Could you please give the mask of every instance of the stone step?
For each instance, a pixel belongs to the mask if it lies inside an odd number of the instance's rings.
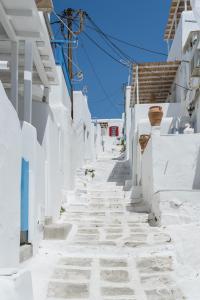
[[[142,187],[140,186],[134,186],[132,187],[132,191],[131,198],[133,199],[142,198]]]
[[[77,299],[81,298],[87,299],[89,296],[89,286],[88,284],[74,283],[69,283],[60,281],[50,281],[48,289],[48,297],[52,297],[53,299],[57,298],[68,299]]]
[[[51,216],[46,216],[45,219],[45,225],[49,225],[53,223],[53,217]]]
[[[29,259],[33,256],[33,248],[31,244],[28,244],[20,246],[20,263],[21,263]]]
[[[65,240],[67,237],[72,227],[72,225],[70,224],[52,224],[44,226],[44,239],[47,240]]]
[[[115,190],[111,191],[107,190],[109,191],[101,190],[103,191],[99,191],[95,190],[97,191],[90,191],[89,190],[88,195],[94,196],[107,197],[124,197],[125,194],[124,191],[119,191]]]

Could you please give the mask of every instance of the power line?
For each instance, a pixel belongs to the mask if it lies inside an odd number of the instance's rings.
[[[86,14],[87,19],[92,23],[92,25],[96,27],[98,33],[100,33],[101,38],[105,41],[108,46],[121,58],[119,59],[124,59],[125,56],[125,59],[131,60],[133,59],[129,57],[131,56],[129,56],[124,52],[115,45],[117,44],[114,44],[100,28],[96,25],[88,14]]]
[[[76,35],[73,33],[73,32],[66,24],[62,19],[55,11],[56,10],[52,10],[52,12],[62,24],[63,26],[67,28],[67,29],[73,36],[74,37],[77,39]]]
[[[110,98],[110,97],[104,87],[100,78],[97,73],[91,60],[87,52],[85,47],[84,46],[82,42],[81,44],[82,48],[88,61],[95,76],[97,81],[98,81],[99,85],[101,88],[105,96],[109,102],[113,105],[114,105],[115,108],[117,112],[121,114],[121,111],[119,111],[118,106],[117,108],[115,104]]]
[[[111,54],[105,49],[101,46],[92,38],[84,31],[82,33],[94,44],[102,51],[108,56],[112,59],[119,64],[120,64],[125,67],[127,67],[127,66],[123,64],[123,63],[118,60]]]
[[[92,103],[96,103],[103,102],[107,100],[107,95],[106,97],[93,101],[89,101]],[[117,89],[115,93],[113,93],[110,95],[108,96],[111,98],[112,98],[117,95],[118,95],[118,90],[120,89]]]
[[[131,42],[120,39],[110,34],[106,33],[103,33],[108,37],[121,43],[137,49],[147,52],[154,54],[163,56],[168,57],[168,54],[161,52],[157,51],[144,47],[134,44]],[[95,30],[93,31],[99,32],[99,30],[98,29],[88,25],[84,25],[90,29]]]
[[[110,43],[116,47],[116,49],[117,49],[126,56],[126,54],[115,44],[111,41],[110,40],[107,34],[104,33],[99,27],[100,26],[97,26],[90,16],[88,14],[86,15],[88,19],[93,25],[98,30],[96,31],[106,37],[107,35],[107,39],[111,42]],[[192,90],[190,89],[189,88],[176,83],[173,83],[177,86],[186,90]],[[139,63],[135,60],[131,58],[131,59],[134,63],[138,65]],[[162,79],[165,77],[158,75],[157,77],[161,79]],[[152,70],[152,74],[157,75],[153,72]]]
[[[104,38],[105,39],[111,44],[114,48],[115,49],[121,54],[129,61],[131,62],[135,62],[136,64],[136,61],[131,57],[127,54],[121,49],[113,42],[110,39],[107,34],[102,31],[100,27],[96,24],[88,14],[86,14],[87,19],[91,22],[92,25],[96,27],[98,33],[100,33]]]
[[[102,36],[107,39],[108,42],[119,52],[127,59],[128,59],[129,63],[132,62],[137,65],[140,64],[135,60],[133,59],[122,50],[114,43],[111,41],[107,34],[102,31],[95,23],[90,16],[86,13],[86,16],[89,21],[95,26],[97,32]],[[82,33],[97,47],[102,51],[108,56],[116,62],[126,67],[130,67],[130,64],[129,66],[123,63],[117,59],[105,49],[100,45],[90,36],[84,31]],[[186,90],[191,90],[189,88],[176,83],[173,83],[177,86]],[[53,11],[61,22],[62,22],[64,26],[68,28],[62,19]],[[162,79],[165,77],[158,75],[154,74],[153,70],[152,73],[152,74],[156,75],[158,78]],[[74,23],[77,25],[75,22]],[[130,62],[129,60],[130,58]]]

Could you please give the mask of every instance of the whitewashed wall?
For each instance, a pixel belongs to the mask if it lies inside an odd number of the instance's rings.
[[[130,160],[132,167],[132,175],[133,185],[136,185],[140,183],[141,175],[141,161],[140,148],[138,140],[139,140],[139,135],[144,134],[151,134],[151,128],[148,116],[149,107],[155,105],[152,103],[150,104],[136,104],[132,110],[131,127],[129,135],[129,151],[131,155]],[[162,106],[163,110],[163,118],[161,124],[161,133],[168,133],[172,132],[170,128],[175,128],[177,119],[181,114],[181,108],[180,103],[160,103],[162,104],[157,103],[156,105]]]
[[[182,14],[180,21],[178,25],[176,33],[173,41],[171,47],[168,57],[168,61],[181,60],[182,60],[183,56],[183,48],[190,32],[193,31],[199,30],[199,26],[197,22],[196,21],[193,11],[183,11]]]
[[[20,225],[20,219],[21,177],[21,130],[19,121],[16,113],[11,103],[6,96],[3,86],[0,81],[0,159],[0,242],[0,268],[13,267],[17,267],[19,260]]]
[[[91,115],[88,108],[87,99],[81,92],[75,93],[74,102],[74,122],[72,122],[71,115],[71,102],[62,71],[61,67],[57,67],[59,78],[59,85],[51,87],[48,102],[42,102],[43,88],[34,86],[33,91],[32,114],[32,125],[23,121],[23,110],[24,102],[23,95],[19,93],[19,116],[22,121],[22,128],[20,128],[19,120],[17,115],[6,95],[2,86],[0,84],[1,104],[0,122],[2,122],[0,136],[2,147],[0,147],[1,153],[0,175],[2,184],[0,190],[2,202],[1,205],[0,218],[1,226],[0,235],[2,243],[0,249],[0,266],[10,267],[16,266],[19,260],[20,224],[21,180],[21,161],[22,157],[29,162],[30,167],[29,178],[29,242],[32,243],[35,254],[43,235],[44,216],[52,216],[54,221],[58,220],[62,203],[67,200],[68,192],[74,188],[76,169],[82,167],[84,163],[95,158],[94,145],[94,127],[91,123]],[[84,135],[83,123],[86,125],[85,136]],[[7,90],[8,96],[10,91]]]
[[[74,94],[74,115],[73,126],[76,136],[76,144],[77,148],[76,155],[77,164],[77,168],[82,166],[83,164],[89,160],[93,160],[94,158],[94,133],[93,126],[91,118],[91,115],[88,106],[87,100],[87,96],[85,95],[80,91],[75,91]]]
[[[200,171],[199,167],[200,161],[200,134],[161,135],[156,134],[152,136],[142,157],[142,184],[144,199],[151,205],[153,194],[159,191],[174,190],[191,190],[200,188]]]
[[[126,151],[126,156],[127,160],[129,160],[131,155],[130,152],[131,148],[130,146],[131,142],[130,138],[131,122],[132,112],[132,108],[130,106],[131,91],[131,87],[129,86],[127,86],[126,89],[126,105],[125,109],[126,109],[125,115],[126,119],[125,129],[126,139],[126,146],[127,144]]]
[[[177,60],[181,60],[181,64],[179,68],[174,82],[177,83],[172,93],[171,100],[177,102],[181,102],[181,112],[182,118],[185,118],[187,122],[189,121],[194,128],[196,132],[200,132],[200,128],[199,101],[200,98],[198,92],[197,93],[200,81],[200,77],[191,77],[191,71],[190,64],[191,60],[195,53],[200,47],[200,43],[196,44],[197,42],[192,45],[188,41],[189,35],[193,32],[200,32],[200,23],[199,19],[200,13],[200,8],[199,1],[193,0],[191,2],[192,7],[192,11],[186,11],[182,12],[182,15],[168,56],[168,61]],[[195,106],[195,110],[190,120],[187,108],[191,102]]]
[[[45,157],[44,152],[42,148],[39,144],[37,140],[37,133],[35,128],[30,124],[26,122],[23,122],[22,127],[22,156],[25,160],[29,162],[29,217],[28,240],[33,246],[33,251],[35,254],[39,246],[39,242],[42,238],[42,227],[44,223],[45,209],[45,172],[44,168],[45,164]]]

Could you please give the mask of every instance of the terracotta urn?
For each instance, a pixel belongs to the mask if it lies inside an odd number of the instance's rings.
[[[150,135],[146,134],[142,134],[144,135],[140,135],[139,140],[140,145],[141,149],[142,154],[143,153],[147,145],[150,138]]]
[[[149,109],[149,111],[148,116],[152,127],[153,126],[160,126],[162,119],[163,115],[163,111],[161,106],[151,106]]]

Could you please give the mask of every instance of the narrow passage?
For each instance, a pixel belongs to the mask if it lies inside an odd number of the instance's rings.
[[[66,240],[62,241],[43,241],[38,255],[33,259],[30,267],[33,275],[33,284],[36,300],[46,299],[51,300],[72,299],[79,300],[83,299],[94,300],[173,300],[185,299],[173,280],[173,247],[170,236],[161,228],[150,227],[148,223],[148,214],[131,212],[130,193],[123,190],[124,178],[129,178],[130,172],[123,160],[106,154],[92,166],[95,171],[95,177],[92,179],[85,175],[85,169],[78,170],[77,175],[76,196],[66,205],[60,221],[73,225]]]

